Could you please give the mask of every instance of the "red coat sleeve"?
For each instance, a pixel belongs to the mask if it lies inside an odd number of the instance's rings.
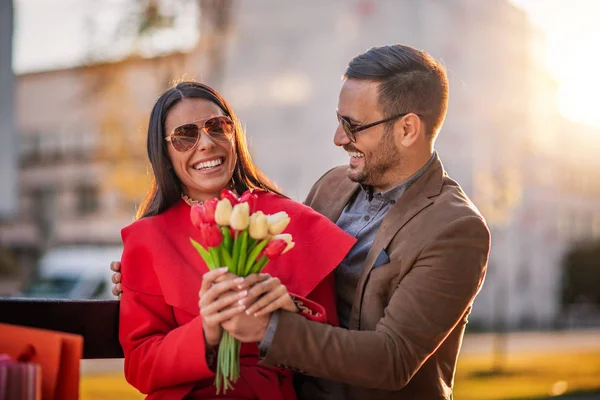
[[[300,315],[310,320],[325,323],[336,326],[338,325],[335,295],[335,283],[333,273],[331,273],[306,297],[304,297],[290,293],[296,304],[300,309]]]
[[[205,346],[201,316],[197,317],[187,324],[179,326],[175,320],[172,307],[165,302],[154,268],[151,246],[153,242],[152,227],[141,220],[122,230],[124,249],[122,258],[123,290],[120,309],[120,340],[125,356],[125,376],[128,382],[141,392],[147,394],[159,389],[185,383],[190,383],[215,376],[206,363]]]

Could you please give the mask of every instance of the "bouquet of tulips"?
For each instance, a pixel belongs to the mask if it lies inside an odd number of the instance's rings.
[[[213,199],[191,208],[191,219],[194,226],[199,229],[199,243],[190,238],[192,244],[204,260],[210,270],[226,266],[230,272],[238,276],[245,277],[253,273],[259,273],[270,260],[288,251],[294,247],[291,234],[283,234],[290,221],[288,214],[282,211],[272,215],[267,215],[260,211],[255,210],[258,196],[248,190],[238,198],[234,193],[228,190],[222,190],[220,199]],[[239,356],[241,343],[225,331],[222,337],[218,353],[218,361],[215,382],[218,394],[233,388],[232,383],[238,381],[240,370]]]

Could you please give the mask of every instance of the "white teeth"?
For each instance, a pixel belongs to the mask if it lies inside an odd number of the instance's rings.
[[[199,163],[195,165],[194,164],[194,169],[198,170],[205,169],[218,166],[218,165],[222,164],[222,159],[220,158],[218,159],[217,159],[205,162]]]
[[[349,157],[356,158],[363,158],[364,156],[364,154],[359,152],[349,152],[347,153],[351,156]]]

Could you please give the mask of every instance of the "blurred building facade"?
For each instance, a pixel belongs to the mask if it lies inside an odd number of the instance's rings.
[[[14,115],[15,78],[12,70],[13,30],[13,10],[12,1],[2,1],[0,5],[0,61],[0,108],[0,189],[0,218],[8,218],[14,216],[17,206],[17,158],[18,138],[15,127]]]
[[[145,143],[147,120],[156,96],[167,87],[171,78],[182,73],[184,54],[175,53],[151,59],[131,58],[117,62],[92,65],[60,70],[30,73],[17,76],[16,120],[20,136],[20,187],[18,216],[2,222],[0,238],[2,244],[12,249],[22,265],[31,267],[42,252],[50,248],[71,245],[114,245],[120,243],[120,229],[132,222],[138,205],[150,181]]]
[[[448,172],[458,181],[489,221],[493,239],[488,275],[470,320],[487,327],[547,327],[553,325],[560,310],[561,258],[573,241],[600,235],[600,178],[592,176],[597,170],[598,132],[560,119],[554,99],[556,87],[542,65],[542,39],[530,24],[523,11],[504,0],[475,1],[465,0],[361,0],[346,2],[256,0],[236,3],[231,30],[225,40],[226,55],[219,82],[210,82],[223,92],[245,124],[255,161],[294,198],[301,201],[315,181],[332,166],[348,163],[346,152],[334,148],[335,111],[341,78],[348,60],[372,46],[400,42],[426,50],[446,65],[451,85],[449,112],[436,147]],[[197,65],[194,52],[147,60],[127,60],[122,62],[21,75],[18,79],[17,123],[21,137],[21,216],[17,223],[2,226],[1,242],[22,249],[65,243],[118,243],[120,228],[131,221],[148,176],[140,180],[145,164],[144,131],[152,102],[173,77],[183,74],[201,79],[203,73],[186,70],[186,65]],[[107,140],[122,150],[112,153],[105,149]],[[114,141],[128,132],[129,143]]]

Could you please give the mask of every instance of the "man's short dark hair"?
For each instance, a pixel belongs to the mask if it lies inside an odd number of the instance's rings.
[[[350,61],[344,76],[345,79],[365,80],[379,82],[379,91],[378,102],[386,118],[396,114],[408,112],[419,114],[424,122],[428,133],[433,139],[439,130],[445,118],[448,102],[448,80],[444,67],[436,60],[427,53],[405,45],[396,44],[386,46],[374,47]]]

